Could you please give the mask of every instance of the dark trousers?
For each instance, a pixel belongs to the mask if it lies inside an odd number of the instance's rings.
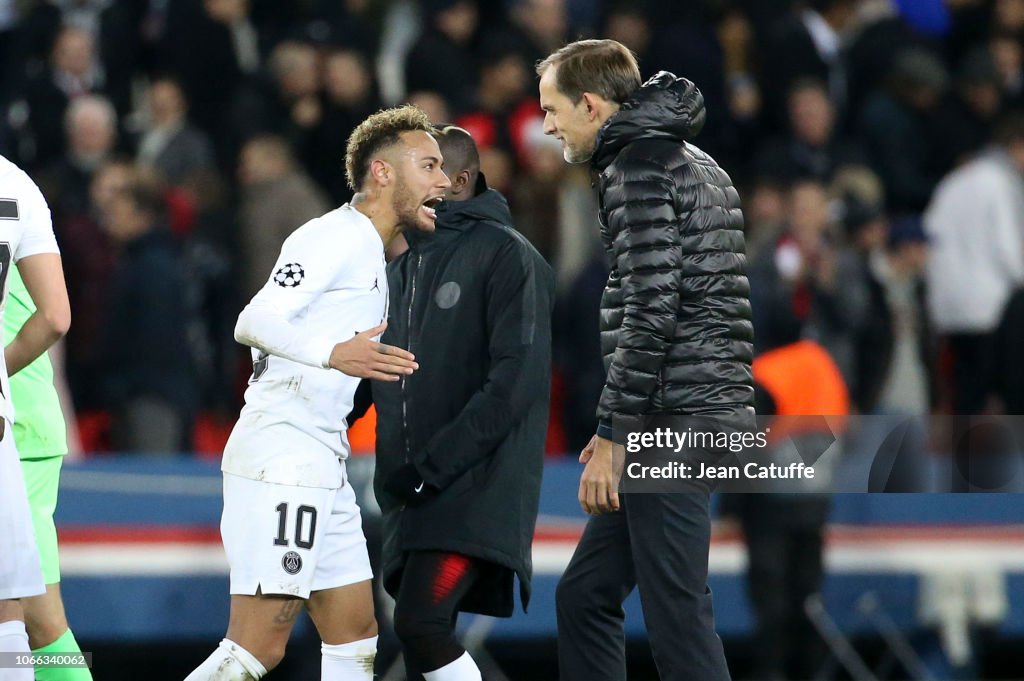
[[[984,334],[949,334],[947,339],[952,357],[954,390],[953,403],[954,415],[970,416],[982,413],[988,398],[997,389],[997,353],[998,349],[997,336],[994,332]]]
[[[590,518],[572,559],[559,584],[556,595],[560,676],[561,681],[625,681],[626,673],[623,600],[638,586],[645,623],[660,678],[664,681],[726,681],[730,678],[720,638],[715,634],[711,591],[707,587],[708,556],[710,536],[709,493],[694,492],[669,494],[636,493],[620,495],[622,511]]]
[[[788,678],[811,679],[822,662],[823,644],[806,614],[804,606],[808,597],[819,592],[823,576],[823,537],[829,506],[827,499],[811,495],[796,495],[780,500],[773,494],[751,494],[746,497],[742,518],[748,554],[748,591],[756,616],[755,653],[755,678],[769,681]]]

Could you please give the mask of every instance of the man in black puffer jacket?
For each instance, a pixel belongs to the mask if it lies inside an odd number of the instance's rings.
[[[398,382],[373,381],[373,398],[378,412],[375,489],[383,514],[383,584],[396,599],[395,630],[403,645],[410,680],[425,674],[436,681],[480,679],[479,670],[453,635],[457,611],[508,617],[513,613],[514,581],[517,575],[524,609],[530,593],[532,539],[538,510],[551,379],[551,320],[555,280],[551,268],[523,236],[514,230],[506,198],[485,185],[474,140],[465,130],[450,125],[435,134],[452,184],[438,210],[434,234],[406,234],[410,249],[387,266],[391,311],[382,341],[409,349],[416,357],[420,370]]]
[[[557,591],[560,672],[562,680],[625,680],[622,601],[638,585],[653,652],[662,680],[722,681],[730,678],[721,643],[714,630],[711,596],[706,584],[710,534],[709,489],[672,493],[618,495],[613,468],[612,419],[619,437],[623,423],[637,423],[643,415],[680,414],[752,421],[754,397],[751,368],[753,335],[745,266],[743,224],[739,198],[727,174],[709,156],[689,142],[705,123],[703,99],[695,84],[663,71],[642,86],[634,55],[613,40],[583,40],[568,45],[538,64],[545,132],[560,139],[568,163],[591,162],[598,175],[601,233],[611,271],[601,305],[601,336],[607,379],[598,407],[599,430],[579,458],[586,465],[580,481],[579,501],[592,516]]]

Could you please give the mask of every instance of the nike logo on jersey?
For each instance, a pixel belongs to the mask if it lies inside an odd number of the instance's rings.
[[[424,487],[425,482],[421,482],[416,488],[414,488],[415,493],[418,494],[422,492]]]

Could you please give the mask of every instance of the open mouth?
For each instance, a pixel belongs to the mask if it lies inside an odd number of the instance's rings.
[[[432,220],[436,220],[436,208],[442,203],[443,199],[442,197],[434,197],[429,199],[422,204],[422,208],[427,215]]]

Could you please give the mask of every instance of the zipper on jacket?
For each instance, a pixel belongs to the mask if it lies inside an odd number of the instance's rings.
[[[406,453],[405,458],[406,463],[411,462],[411,445],[407,411],[407,405],[408,399],[406,386],[407,376],[403,375],[401,379],[402,407],[402,414]],[[407,329],[409,349],[411,352],[412,328],[412,318],[416,292],[416,280],[422,256],[421,254],[417,254],[411,278],[411,290],[407,314]]]

